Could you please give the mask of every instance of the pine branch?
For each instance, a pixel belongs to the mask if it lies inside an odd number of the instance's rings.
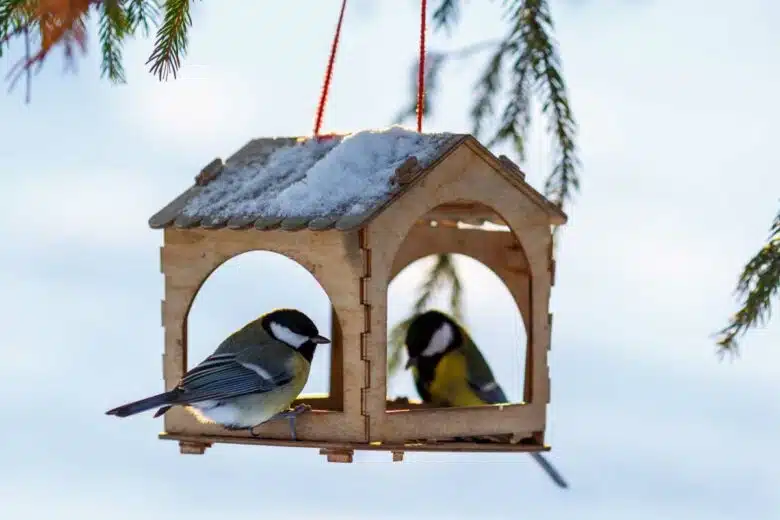
[[[171,74],[175,79],[183,57],[186,55],[188,43],[187,32],[192,23],[190,9],[190,0],[166,0],[164,7],[163,23],[158,29],[154,50],[146,64],[151,64],[150,71],[158,76],[159,80],[167,80]]]
[[[32,18],[33,10],[30,0],[0,0],[0,57],[2,57],[11,40],[17,37],[23,36],[30,31],[34,23]]]
[[[463,301],[463,287],[458,272],[454,263],[454,257],[450,254],[445,255],[448,260],[449,266],[447,270],[447,277],[450,283],[450,310],[454,318],[459,322],[464,322]]]
[[[127,3],[126,12],[130,28],[130,33],[134,33],[140,29],[145,38],[150,34],[151,26],[158,24],[160,7],[158,0],[129,0]]]
[[[29,6],[27,6],[27,0],[0,0],[0,58],[2,58],[5,50],[10,44],[10,40],[16,35],[21,34],[24,44],[24,59],[27,60],[31,57],[31,26],[28,22],[29,16]],[[31,97],[31,71],[28,67],[24,74],[26,82],[25,89],[25,103],[29,104]]]
[[[426,55],[425,95],[423,107],[423,115],[427,117],[432,116],[433,99],[437,96],[441,73],[448,62],[469,58],[485,50],[497,46],[498,42],[492,40],[471,45],[452,51],[428,51]],[[409,118],[416,117],[416,109],[418,80],[419,56],[410,66],[409,99],[404,109],[400,110],[393,120],[393,124],[400,124]]]
[[[389,333],[388,343],[387,368],[389,374],[395,374],[401,367],[402,352],[404,352],[406,331],[414,318],[414,314],[394,326]]]
[[[449,34],[460,19],[460,0],[441,0],[438,6],[434,11],[432,17],[434,30],[439,30],[443,28]]]
[[[507,142],[511,143],[520,162],[525,160],[525,142],[531,121],[530,72],[528,65],[530,53],[527,48],[522,48],[517,55],[511,71],[511,82],[512,86],[508,93],[508,100],[493,136],[487,143],[488,147],[493,147],[500,143]],[[508,45],[509,50],[518,45]]]
[[[425,66],[425,96],[423,100],[423,116],[427,117],[431,115],[431,95],[435,96],[438,91],[440,73],[449,57],[446,53],[438,52],[428,52],[426,55]],[[413,64],[411,68],[410,83],[411,101],[394,117],[394,124],[400,124],[408,118],[416,116],[418,79],[419,57]]]
[[[502,42],[488,61],[484,70],[474,87],[476,98],[470,113],[473,123],[472,134],[479,138],[482,134],[483,126],[486,121],[494,116],[495,112],[494,101],[502,86],[501,75],[503,68],[505,58],[508,53],[509,42]]]
[[[118,0],[105,0],[99,12],[99,38],[102,52],[101,69],[101,77],[108,77],[113,83],[126,83],[126,78],[122,60],[122,44],[124,39],[131,31],[131,23],[127,13],[122,8]]]
[[[505,0],[504,4],[510,24],[510,31],[499,44],[489,59],[475,87],[475,100],[471,110],[472,133],[479,138],[483,137],[485,127],[496,115],[496,103],[503,91],[504,73],[508,73],[511,86],[496,129],[487,140],[489,147],[507,143],[512,145],[520,161],[524,160],[525,152],[524,145],[531,118],[531,94],[541,97],[543,115],[549,120],[548,131],[554,139],[554,166],[545,183],[545,194],[561,207],[572,198],[579,188],[578,171],[580,167],[575,141],[577,128],[569,103],[556,42],[552,39],[553,26],[547,0]],[[469,56],[485,48],[485,43],[468,48],[468,52],[459,51],[448,53],[439,52],[437,66],[432,75],[437,82],[444,64],[454,59]],[[447,27],[454,25],[458,19],[459,0],[442,1],[440,5],[446,12]],[[434,88],[427,91],[424,115],[429,114],[438,90]],[[399,122],[415,114],[413,101],[395,119]],[[512,58],[513,62],[508,71],[504,71],[504,64]],[[416,92],[416,79],[410,90],[413,100]],[[434,27],[445,27],[441,24]]]
[[[533,77],[536,90],[542,99],[542,112],[551,121],[547,129],[555,138],[555,165],[545,184],[545,193],[561,208],[579,188],[579,180],[577,170],[580,165],[575,144],[576,126],[569,103],[556,43],[552,38],[553,26],[547,0],[525,0],[513,3],[510,14],[514,24],[512,39],[517,38],[523,49],[515,64],[515,73]],[[528,117],[528,112],[520,110],[517,114]],[[516,134],[511,132],[508,134],[516,139]]]
[[[737,338],[756,326],[763,325],[771,315],[772,300],[780,290],[780,212],[778,212],[770,229],[770,235],[767,242],[745,266],[739,278],[735,292],[742,301],[740,308],[731,318],[728,325],[718,333],[721,337],[717,342],[720,356],[727,354],[738,355],[738,347]]]

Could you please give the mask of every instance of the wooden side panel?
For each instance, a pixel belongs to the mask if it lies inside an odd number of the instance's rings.
[[[370,348],[373,362],[371,369],[372,389],[369,400],[373,440],[396,442],[411,439],[514,433],[524,436],[531,432],[544,432],[549,384],[547,366],[547,350],[549,343],[548,306],[550,283],[548,248],[551,237],[549,215],[532,199],[519,191],[506,177],[468,147],[462,146],[452,153],[434,169],[416,183],[407,193],[369,223],[367,236],[372,255],[372,275],[368,292],[373,305]],[[526,403],[520,405],[475,407],[455,409],[426,409],[385,412],[387,316],[384,308],[382,313],[376,312],[380,302],[386,302],[388,283],[403,266],[417,255],[432,250],[423,245],[404,251],[402,244],[408,232],[419,233],[418,239],[430,238],[430,232],[414,229],[415,222],[440,204],[467,201],[480,203],[496,211],[514,233],[514,240],[503,243],[497,241],[506,239],[484,238],[495,242],[503,248],[515,242],[524,255],[509,255],[502,263],[497,253],[478,253],[465,244],[458,247],[487,264],[504,263],[496,271],[505,281],[514,295],[526,322],[528,341],[527,353],[529,390]],[[523,284],[512,278],[512,271],[524,273],[530,283]],[[455,238],[440,239],[440,244],[451,246]],[[381,428],[381,434],[377,436],[375,429]]]
[[[365,265],[357,233],[303,231],[293,232],[219,229],[215,230],[166,228],[162,255],[163,271],[165,275],[165,301],[163,305],[163,321],[165,329],[164,375],[167,389],[173,387],[187,370],[187,316],[192,302],[204,280],[225,261],[245,252],[257,250],[273,251],[287,256],[307,269],[320,283],[329,297],[340,327],[341,349],[341,378],[343,382],[343,411],[314,411],[303,414],[297,421],[298,438],[302,441],[325,441],[364,442],[367,438],[366,425],[362,407],[361,392],[365,377],[360,345],[365,326],[365,318],[360,295],[360,282]],[[176,407],[165,415],[165,432],[173,434],[245,437],[250,433],[229,431],[215,425],[202,424],[183,409]],[[267,439],[290,439],[287,421],[273,421],[255,429],[255,434]]]

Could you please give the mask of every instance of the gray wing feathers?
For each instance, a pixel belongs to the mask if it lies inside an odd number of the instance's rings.
[[[465,341],[461,349],[466,359],[468,374],[467,374],[469,385],[484,403],[493,404],[507,403],[508,400],[502,388],[495,379],[491,369],[481,352],[471,338],[464,331]]]
[[[181,392],[179,398],[181,402],[193,403],[208,400],[217,400],[254,393],[264,393],[291,382],[294,374],[289,371],[288,364],[291,354],[295,355],[288,347],[272,343],[267,346],[248,348],[235,353],[223,352],[214,354],[188,372],[182,379],[177,388]]]

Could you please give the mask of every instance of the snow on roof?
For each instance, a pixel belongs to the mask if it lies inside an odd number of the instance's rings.
[[[291,145],[277,148],[266,157],[260,159],[249,157],[231,164],[229,160],[219,175],[186,203],[181,213],[189,217],[230,218],[253,217],[261,218],[322,217],[357,215],[381,203],[389,197],[393,188],[390,179],[400,165],[410,156],[415,156],[423,168],[438,157],[441,147],[454,135],[449,133],[422,134],[396,126],[387,129],[363,131],[352,134],[325,139],[305,138]]]

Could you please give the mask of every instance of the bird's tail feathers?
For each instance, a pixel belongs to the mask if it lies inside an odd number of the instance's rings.
[[[162,407],[167,411],[175,397],[175,391],[169,391],[120,406],[106,412],[107,415],[114,415],[120,417],[126,417],[149,410],[153,408]],[[155,418],[165,412],[155,414]]]
[[[534,459],[544,470],[548,475],[559,487],[564,488],[568,488],[568,484],[566,481],[554,466],[540,453],[534,452],[530,452],[530,454]]]

